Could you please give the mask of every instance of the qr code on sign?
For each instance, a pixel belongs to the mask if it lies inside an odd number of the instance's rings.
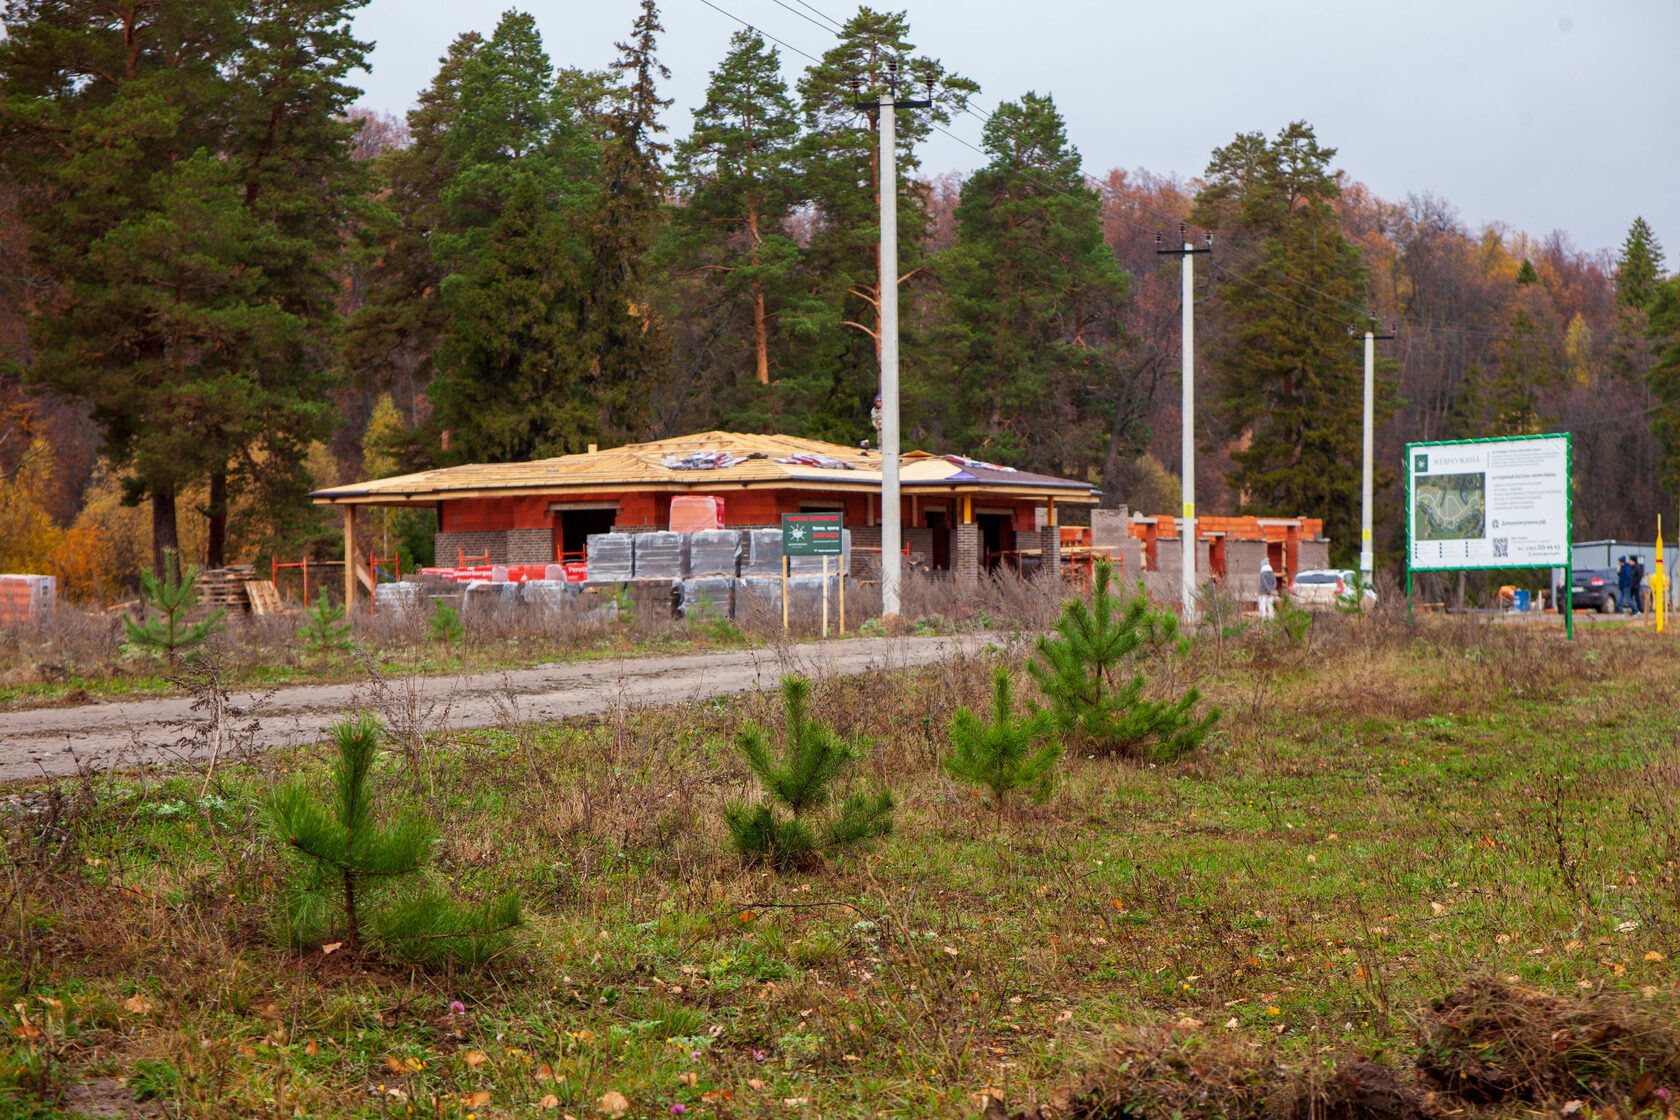
[[[1492,555],[1496,558],[1506,558],[1509,554],[1509,542],[1508,538],[1492,538]]]

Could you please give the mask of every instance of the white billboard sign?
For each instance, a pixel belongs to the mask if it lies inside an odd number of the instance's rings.
[[[1407,506],[1410,567],[1414,570],[1454,570],[1472,568],[1563,567],[1570,566],[1570,447],[1568,434],[1488,440],[1413,444],[1407,446]]]

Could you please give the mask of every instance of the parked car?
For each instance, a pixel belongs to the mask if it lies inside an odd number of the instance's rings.
[[[1577,569],[1572,572],[1571,591],[1571,605],[1574,610],[1588,609],[1608,614],[1616,612],[1620,606],[1617,568],[1604,568]]]
[[[1320,569],[1299,571],[1290,584],[1288,590],[1290,596],[1299,606],[1328,608],[1340,601],[1349,602],[1357,583],[1358,573],[1350,569]],[[1373,588],[1366,586],[1363,592],[1363,606],[1375,606],[1376,596]]]

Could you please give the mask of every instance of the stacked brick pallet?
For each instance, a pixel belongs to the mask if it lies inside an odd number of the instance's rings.
[[[38,575],[0,575],[0,626],[20,626],[38,622],[51,615],[56,601],[56,580],[54,576]]]

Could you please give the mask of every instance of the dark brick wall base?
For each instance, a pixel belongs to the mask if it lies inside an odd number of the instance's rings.
[[[435,563],[441,566],[452,567],[456,565],[461,556],[477,558],[488,552],[490,564],[507,564],[507,532],[498,530],[474,530],[470,531],[440,531],[435,534]]]
[[[538,528],[512,529],[506,531],[505,553],[509,564],[545,564],[555,562],[554,531],[549,527]]]
[[[951,553],[951,571],[957,579],[975,579],[980,575],[981,552],[981,538],[978,523],[959,524],[952,530]]]

